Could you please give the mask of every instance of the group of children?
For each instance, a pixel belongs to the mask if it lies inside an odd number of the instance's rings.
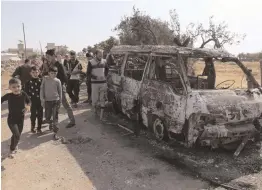
[[[45,118],[47,123],[49,123],[49,129],[54,131],[54,139],[57,140],[59,139],[57,135],[58,129],[58,114],[62,99],[62,88],[61,81],[57,78],[56,78],[58,70],[55,66],[49,68],[48,75],[40,78],[40,71],[36,66],[32,66],[30,72],[31,78],[25,85],[23,91],[21,81],[17,78],[13,78],[9,80],[9,88],[11,92],[4,95],[1,99],[1,103],[8,101],[8,106],[9,112],[7,120],[8,125],[12,133],[10,149],[10,154],[8,155],[12,158],[14,153],[16,153],[18,143],[23,130],[25,113],[30,110],[31,112],[31,133],[37,133],[42,134],[41,128],[43,121],[43,108],[45,108]],[[35,130],[36,126],[36,117],[37,119],[37,130]]]

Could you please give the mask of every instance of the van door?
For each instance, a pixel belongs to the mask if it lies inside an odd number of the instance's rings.
[[[140,89],[140,87],[146,65],[148,60],[149,54],[129,53],[127,56],[126,63],[124,68],[124,72],[121,83],[122,89],[123,87],[121,94],[121,104],[122,112],[130,118],[132,117],[132,109],[134,108],[135,104],[135,100],[137,100]]]
[[[122,53],[123,54],[118,53],[120,54],[109,54],[108,58],[107,56],[107,61],[109,68],[109,72],[107,80],[108,88],[108,100],[114,103],[115,110],[117,111],[121,111],[120,98],[120,94],[122,91],[121,80],[122,80],[121,76],[123,75],[124,64],[126,59],[126,54]]]
[[[149,65],[141,85],[141,100],[142,104],[141,109],[142,109],[141,113],[143,124],[148,127],[153,125],[158,117],[158,124],[161,120],[162,124],[161,125],[166,127],[167,130],[176,133],[181,133],[185,120],[186,98],[186,90],[180,67],[180,63],[177,58],[169,55],[156,55],[152,54]]]

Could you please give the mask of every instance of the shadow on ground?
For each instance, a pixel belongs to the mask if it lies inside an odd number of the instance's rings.
[[[122,129],[116,126],[117,122],[132,130],[131,122],[120,115],[116,116],[110,114],[106,114],[108,122],[103,124],[88,111],[75,115],[77,123],[76,127],[69,129],[65,129],[68,119],[64,120],[59,124],[60,128],[59,134],[65,138],[66,146],[71,154],[75,159],[86,175],[93,181],[98,190],[105,188],[105,184],[113,183],[116,178],[112,176],[101,182],[102,173],[114,169],[116,173],[124,165],[128,165],[132,168],[136,168],[136,158],[130,158],[129,163],[124,163],[120,158],[116,160],[112,159],[112,154],[119,154],[114,151],[114,146],[120,146],[129,152],[133,151],[152,159],[156,159],[160,162],[171,164],[170,170],[175,170],[181,173],[195,178],[199,177],[217,184],[222,183],[226,183],[241,176],[250,174],[257,173],[261,170],[262,161],[259,155],[259,149],[249,144],[237,158],[233,158],[233,152],[226,152],[222,150],[212,151],[208,149],[187,149],[183,147],[178,143],[174,141],[167,143],[159,143],[154,140],[151,134],[144,130],[141,131],[141,135],[137,137]],[[18,149],[28,150],[36,147],[45,142],[52,140],[52,137],[48,133],[42,136],[32,135],[29,133],[23,133],[21,139]],[[155,171],[154,169],[138,173],[132,173],[132,169],[128,172],[136,178],[143,180],[145,176],[160,175],[159,171]],[[99,128],[102,133],[89,135],[85,128],[89,128],[89,124]],[[2,153],[6,153],[9,147],[8,144],[10,140],[1,143],[2,147]],[[76,110],[78,111],[91,108],[86,104],[82,104]],[[81,92],[84,96],[86,92],[84,87]],[[119,168],[112,168],[112,165],[119,166]],[[101,170],[96,171],[98,164]],[[121,189],[120,186],[115,189]]]

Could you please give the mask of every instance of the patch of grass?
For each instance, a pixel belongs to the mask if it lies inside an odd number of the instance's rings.
[[[234,80],[235,82],[235,84],[230,88],[247,88],[247,84],[245,76],[242,70],[234,63],[229,63],[215,62],[216,78],[216,85],[226,80]],[[259,62],[245,62],[243,63],[248,69],[252,69],[252,72],[255,78],[260,85],[261,85],[260,76],[260,66]],[[201,75],[203,71],[205,65],[204,62],[197,62],[194,64],[194,68],[196,75]]]

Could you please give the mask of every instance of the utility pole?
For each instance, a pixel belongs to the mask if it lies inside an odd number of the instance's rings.
[[[262,59],[260,59],[260,70],[261,80],[260,83],[261,81],[260,85],[262,86]]]
[[[43,56],[42,45],[41,47],[41,42],[39,41],[41,52],[41,56]]]
[[[25,55],[25,59],[27,59],[27,55],[26,50],[27,52],[26,47],[26,40],[25,36],[24,23],[22,23],[23,28],[24,42],[24,47],[25,45],[24,49]]]

